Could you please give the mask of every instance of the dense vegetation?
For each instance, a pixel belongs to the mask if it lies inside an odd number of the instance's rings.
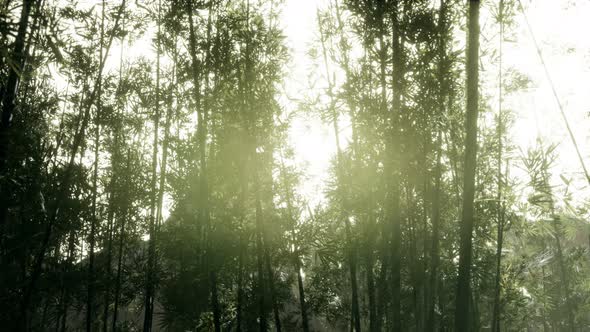
[[[0,5],[0,329],[8,331],[271,331],[590,331],[590,251],[587,201],[575,197],[589,176],[570,177],[555,173],[556,148],[539,138],[535,147],[523,152],[516,149],[510,135],[513,114],[502,99],[528,86],[530,80],[515,68],[502,68],[502,44],[515,28],[515,16],[525,12],[519,1],[402,0],[325,0],[317,9],[316,40],[309,41],[309,87],[295,99],[284,96],[290,54],[281,27],[283,0],[151,0],[147,1],[3,0]],[[294,149],[298,139],[290,134],[292,121],[301,116],[321,123],[332,132],[336,147],[319,205],[299,189],[308,177]],[[480,11],[487,16],[487,39],[480,36]]]

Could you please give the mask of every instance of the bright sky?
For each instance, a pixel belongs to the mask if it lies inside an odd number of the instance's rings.
[[[286,0],[282,13],[282,25],[286,39],[287,45],[291,50],[291,61],[286,79],[286,92],[290,100],[289,107],[293,111],[297,106],[297,100],[303,96],[305,90],[309,88],[308,74],[311,69],[311,62],[307,53],[313,42],[317,40],[318,33],[316,17],[318,5],[321,9],[326,0]],[[326,178],[330,160],[336,152],[334,134],[329,125],[320,123],[319,118],[298,116],[293,122],[290,134],[297,158],[301,161],[306,168],[305,177],[302,181],[300,190],[312,206],[321,202],[324,184]]]
[[[563,1],[537,0],[527,10],[529,21],[543,55],[544,59],[577,141],[586,164],[590,163],[589,119],[590,103],[588,84],[590,84],[590,41],[585,33],[590,27],[588,19],[590,12],[590,1]],[[516,143],[524,148],[534,143],[537,133],[552,143],[559,143],[558,152],[560,157],[557,167],[568,177],[573,175],[580,177],[582,170],[555,99],[525,22],[520,14],[517,32],[519,42],[507,46],[505,61],[508,65],[518,68],[533,81],[533,87],[516,98],[510,98],[508,102],[519,119],[512,131]]]
[[[589,96],[590,74],[590,39],[586,36],[590,28],[590,0],[522,0],[532,28],[568,117],[586,163],[590,166],[590,100]],[[504,68],[515,67],[532,80],[531,88],[516,95],[504,97],[505,108],[513,111],[517,121],[510,132],[515,144],[523,150],[534,144],[538,133],[548,143],[559,143],[558,153],[560,157],[554,176],[555,183],[560,184],[559,173],[569,177],[576,176],[580,188],[587,185],[581,176],[581,168],[535,48],[521,12],[517,11],[515,33],[517,42],[505,41],[504,46]],[[285,96],[281,97],[288,111],[295,111],[299,100],[309,88],[308,76],[312,70],[310,58],[307,53],[311,46],[318,38],[316,15],[317,8],[324,8],[329,0],[285,0],[282,8],[281,23],[291,55],[291,61],[285,77]],[[290,135],[297,159],[306,169],[300,190],[311,206],[322,202],[329,163],[335,152],[335,143],[332,127],[313,116],[297,116],[292,124]],[[492,42],[497,45],[496,24],[489,14],[489,9],[497,7],[497,0],[484,0],[482,4],[482,46]],[[497,85],[497,68],[495,64],[483,63],[485,92],[494,96]],[[120,45],[114,44],[107,67],[117,67]],[[136,41],[136,45],[150,44],[150,38],[145,36],[144,40]],[[98,4],[100,0],[81,0],[85,5]],[[492,100],[491,108],[496,112],[498,101]],[[143,48],[141,54],[153,52],[152,48]],[[585,196],[590,196],[589,190],[584,190]]]
[[[590,28],[590,1],[578,0],[523,0],[528,18],[581,150],[586,163],[590,165],[590,121],[588,117],[590,110],[589,86],[590,82],[590,39],[586,36]],[[538,132],[546,143],[558,143],[559,160],[555,170],[554,181],[559,181],[559,173],[569,177],[575,176],[579,188],[588,186],[581,175],[582,170],[560,114],[554,97],[521,12],[517,11],[515,33],[517,42],[504,41],[504,68],[515,67],[533,81],[529,90],[504,98],[504,108],[514,111],[516,122],[510,132],[514,143],[524,151],[535,143]],[[325,0],[286,0],[282,16],[282,22],[288,45],[292,51],[292,62],[286,79],[287,93],[291,99],[299,98],[298,89],[304,89],[311,62],[307,53],[312,42],[317,39],[316,7],[324,8]],[[300,188],[312,205],[322,200],[322,190],[330,160],[335,153],[335,144],[331,127],[327,124],[321,124],[318,118],[298,117],[293,124],[291,136],[297,155],[307,166],[307,179]],[[484,31],[497,28],[488,13],[491,6],[496,7],[497,1],[483,1],[481,26]],[[487,86],[497,87],[497,68],[495,64],[483,64],[487,74],[482,74]],[[495,38],[494,43],[498,44],[498,37],[483,34],[482,46],[488,42],[483,39]],[[491,101],[493,111],[497,111],[497,101]]]

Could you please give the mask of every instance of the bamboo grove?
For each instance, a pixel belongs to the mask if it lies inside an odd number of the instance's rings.
[[[503,101],[529,87],[532,82],[516,68],[503,66],[503,42],[513,37],[524,8],[520,1],[508,0],[324,0],[308,11],[315,21],[314,40],[309,40],[307,86],[293,98],[286,93],[292,57],[282,27],[284,1],[272,0],[3,0],[0,4],[0,290],[0,330],[9,331],[582,331],[590,331],[590,232],[587,202],[575,197],[583,179],[556,174],[557,148],[539,136],[535,147],[519,151],[510,135],[515,111]],[[300,189],[308,179],[291,131],[293,120],[302,117],[321,124],[329,133],[334,150],[318,204]]]

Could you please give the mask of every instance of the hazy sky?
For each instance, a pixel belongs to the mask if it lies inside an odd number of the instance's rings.
[[[562,103],[586,162],[590,164],[589,114],[590,110],[590,39],[587,34],[590,29],[590,0],[523,0],[528,18]],[[530,88],[515,95],[505,96],[503,108],[513,110],[516,121],[509,133],[518,148],[525,150],[535,143],[538,134],[547,142],[558,143],[559,160],[555,169],[554,180],[559,185],[559,174],[577,178],[578,187],[587,187],[581,176],[581,168],[561,117],[554,97],[520,9],[516,16],[516,25],[513,29],[516,41],[504,41],[504,69],[515,68],[532,80]],[[306,53],[313,41],[317,39],[316,7],[324,8],[325,0],[286,0],[282,16],[282,24],[288,45],[292,50],[292,62],[286,76],[288,97],[295,98],[299,97],[297,88],[304,89],[311,62]],[[320,123],[318,119],[300,117],[294,123],[291,135],[298,157],[308,165],[307,173],[308,179],[301,189],[312,202],[318,202],[329,162],[335,151],[333,134],[329,125]],[[497,1],[482,1],[482,48],[488,43],[498,43],[497,26],[489,14],[491,7],[497,7]],[[484,62],[482,78],[485,92],[491,96],[490,107],[497,112],[497,65]],[[517,148],[515,158],[519,155]]]
[[[586,35],[590,28],[590,0],[522,0],[532,28],[568,117],[586,163],[590,165],[590,121],[588,117],[590,110],[590,38]],[[558,143],[559,162],[555,170],[554,181],[559,184],[559,174],[577,177],[580,188],[588,186],[581,176],[581,168],[561,117],[554,97],[521,12],[517,10],[516,25],[513,29],[516,41],[504,41],[504,69],[515,68],[532,80],[531,88],[514,95],[504,97],[504,108],[513,110],[516,120],[510,134],[518,148],[525,150],[534,143],[538,134],[548,143]],[[292,112],[297,106],[297,101],[309,87],[307,76],[313,69],[307,52],[318,37],[316,15],[317,8],[324,8],[329,0],[285,0],[280,23],[286,37],[286,42],[291,51],[291,60],[286,71],[285,84],[286,96],[281,97],[287,109]],[[321,201],[329,163],[335,152],[335,143],[331,125],[322,123],[318,118],[299,116],[292,124],[291,137],[298,159],[306,169],[306,176],[300,188],[312,205]],[[490,14],[490,10],[498,6],[498,0],[484,0],[482,4],[481,24],[482,28],[482,47],[498,43],[497,26]],[[496,112],[497,67],[496,63],[488,63],[482,58],[482,91],[490,96],[490,108]],[[131,51],[141,48],[143,56],[154,50],[137,45],[150,44],[150,37],[146,36],[132,47]],[[117,66],[120,45],[113,45],[108,65]],[[98,0],[82,0],[83,4],[89,5],[101,2]],[[342,134],[346,143],[346,129]],[[519,157],[517,148],[515,157]]]
[[[318,33],[316,17],[316,12],[319,5],[320,9],[328,1],[322,0],[286,0],[282,14],[282,25],[288,46],[291,50],[291,61],[286,79],[286,92],[291,100],[288,107],[292,110],[296,107],[296,99],[301,98],[304,90],[308,88],[307,76],[311,69],[311,61],[307,53],[313,42],[317,40]],[[335,140],[331,126],[321,123],[318,118],[308,117],[297,117],[292,125],[291,132],[292,142],[298,157],[306,168],[306,177],[300,188],[312,205],[318,203],[321,198],[329,162],[335,152]]]

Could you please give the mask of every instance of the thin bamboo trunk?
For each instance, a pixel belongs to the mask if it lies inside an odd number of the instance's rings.
[[[243,166],[239,174],[240,188],[240,195],[239,199],[240,209],[240,220],[238,246],[239,250],[238,259],[238,269],[237,292],[236,315],[236,321],[237,325],[236,330],[238,332],[242,332],[244,323],[243,322],[243,316],[242,312],[245,298],[244,289],[244,272],[247,247],[244,240],[244,236],[246,199],[246,194],[248,189],[248,185],[246,179],[246,166]],[[247,158],[242,159],[242,165],[247,165]]]
[[[440,206],[441,180],[442,136],[440,125],[435,125],[437,138],[435,150],[436,154],[436,165],[434,171],[434,183],[432,205],[432,242],[430,256],[430,270],[427,302],[426,325],[425,331],[436,331],[436,318],[435,314],[436,300],[438,296],[438,267],[440,260],[439,245],[440,247]],[[440,120],[445,114],[445,103],[447,92],[446,79],[447,69],[444,64],[447,57],[446,47],[448,27],[447,26],[447,0],[441,0],[440,3],[438,29],[439,27],[439,37],[438,78],[440,87],[438,93],[439,112],[438,117]]]
[[[381,230],[382,251],[381,256],[381,267],[378,282],[380,288],[377,311],[377,323],[375,329],[378,331],[382,331],[383,319],[385,319],[387,326],[391,326],[391,316],[388,310],[391,301],[395,301],[389,289],[389,280],[388,276],[391,269],[392,257],[392,253],[389,249],[392,242],[392,233],[391,224],[389,218],[385,218]],[[380,16],[379,26],[380,30],[379,37],[379,65],[380,69],[379,76],[379,81],[381,90],[380,97],[380,115],[386,118],[387,108],[387,83],[386,79],[387,51],[385,41],[385,10],[383,2],[377,2],[380,6],[378,15]],[[390,160],[384,163],[388,165],[388,174],[391,167]],[[389,210],[392,207],[387,205]],[[387,154],[386,158],[391,157]],[[387,148],[390,148],[390,143]]]
[[[498,83],[499,97],[499,103],[497,124],[498,146],[497,165],[498,169],[497,178],[497,237],[496,260],[496,272],[494,284],[495,288],[492,321],[492,332],[500,332],[501,328],[500,320],[501,308],[500,309],[501,286],[501,263],[503,243],[503,238],[505,218],[505,207],[502,194],[503,187],[502,170],[503,146],[503,126],[502,103],[502,53],[503,35],[504,31],[503,26],[503,17],[504,1],[500,0],[498,18],[500,26],[499,61]]]
[[[547,309],[546,300],[545,300],[547,297],[545,281],[545,267],[543,266],[542,265],[541,270],[542,276],[541,274],[542,280],[541,278],[543,293],[543,306],[541,315],[543,326],[543,332],[549,332],[549,325],[547,321]]]
[[[270,251],[271,242],[268,231],[272,227],[267,223],[263,223],[263,228],[262,230],[264,255],[266,274],[268,278],[268,283],[270,300],[272,307],[276,332],[282,332],[282,325],[280,315],[279,300],[277,296],[274,272],[272,266],[272,261]],[[272,209],[273,203],[273,196],[265,195],[263,199],[268,210]],[[270,149],[262,155],[267,164],[273,165],[271,150]],[[266,181],[262,182],[273,183],[273,178],[272,169],[265,168]],[[258,159],[255,163],[259,166],[255,169],[261,169],[263,168]]]
[[[108,322],[110,299],[111,285],[112,263],[113,236],[114,228],[114,210],[113,206],[114,204],[112,196],[111,201],[109,208],[108,216],[107,233],[107,259],[105,269],[106,267],[106,273],[105,277],[106,281],[104,298],[103,319],[103,332],[108,332]],[[114,174],[112,174],[110,179],[114,179]],[[111,191],[111,197],[113,194]]]
[[[271,301],[273,308],[273,312],[275,324],[275,328],[277,332],[281,332],[282,330],[280,317],[280,313],[276,296],[276,292],[274,280],[274,274],[272,268],[271,260],[267,243],[265,243],[265,266],[269,284]]]
[[[243,284],[244,255],[241,249],[240,251],[238,261],[238,269],[237,292],[236,316],[236,331],[241,332],[243,324],[242,310],[244,297]],[[242,241],[240,238],[240,244]]]
[[[388,172],[389,179],[389,185],[387,203],[389,207],[388,219],[391,225],[391,280],[392,288],[391,292],[392,300],[392,332],[396,332],[401,331],[402,326],[401,307],[401,219],[399,198],[401,193],[400,182],[401,170],[394,167],[401,166],[392,160],[398,159],[401,152],[397,143],[400,136],[400,120],[403,70],[402,65],[402,47],[400,42],[401,36],[399,26],[399,0],[394,0],[391,12],[393,30],[392,37],[392,61],[393,71],[392,84],[393,94],[391,124],[391,132],[387,144],[389,152],[387,157],[392,159],[389,163],[391,167]]]
[[[111,164],[112,164],[111,194],[113,199],[111,209],[113,212],[117,208],[119,213],[113,221],[110,241],[112,246],[115,230],[115,224],[117,219],[119,219],[119,236],[117,265],[117,269],[115,279],[115,293],[113,301],[114,303],[112,323],[112,331],[116,332],[116,326],[121,285],[121,273],[123,252],[124,230],[124,225],[126,216],[127,206],[124,202],[127,200],[127,196],[118,190],[114,190],[113,184],[118,183],[119,160],[121,155],[121,150],[120,146],[122,129],[120,125],[116,124],[113,132],[114,148]],[[121,49],[119,59],[119,70],[118,85],[117,89],[120,90],[122,85],[123,62],[124,42],[124,36],[120,39]],[[124,109],[124,104],[118,103],[118,107],[117,111],[119,115],[125,114]],[[105,330],[108,325],[108,303],[105,307],[106,314],[104,318]],[[129,174],[129,154],[127,154],[127,164],[125,170],[125,174]],[[109,267],[110,270],[110,262]]]
[[[59,302],[60,310],[56,318],[56,331],[60,331],[64,332],[66,328],[67,317],[67,313],[69,305],[69,286],[67,289],[63,279],[62,278],[62,294],[61,298]],[[73,261],[75,246],[74,238],[75,234],[73,230],[69,234],[68,253],[66,260],[66,266],[71,268],[73,265]],[[62,272],[65,276],[66,270],[65,266]]]
[[[426,331],[436,331],[435,305],[438,294],[438,282],[439,278],[438,273],[438,268],[440,260],[439,246],[440,238],[440,202],[441,180],[441,157],[442,153],[441,148],[441,134],[439,130],[436,150],[437,158],[434,177],[434,190],[432,208],[432,243],[430,255],[430,264],[429,295],[428,302]]]
[[[308,332],[310,331],[305,299],[304,285],[301,270],[301,266],[299,260],[297,259],[296,267],[297,271],[298,288],[299,296],[300,307],[302,319],[302,328],[304,332]]]
[[[130,202],[126,199],[126,201],[122,203],[122,212],[120,218],[119,232],[118,255],[117,268],[115,284],[114,306],[113,311],[112,328],[112,332],[117,331],[117,323],[120,299],[120,295],[122,286],[122,268],[124,255],[125,233],[125,225],[128,217],[128,213]],[[129,174],[130,168],[130,152],[128,149],[126,160],[126,174]]]
[[[146,288],[144,310],[145,308],[144,316],[143,331],[148,332],[152,331],[153,325],[153,317],[155,297],[155,273],[157,272],[156,261],[157,229],[156,225],[157,221],[156,211],[159,199],[159,194],[157,186],[158,150],[159,142],[160,106],[160,69],[161,47],[161,18],[160,20],[161,4],[158,0],[157,15],[156,57],[156,76],[155,99],[154,128],[152,152],[152,174],[150,184],[150,203],[149,226],[148,263],[146,274]]]
[[[383,321],[386,315],[386,311],[389,298],[390,300],[387,278],[390,260],[389,251],[390,236],[389,227],[385,221],[383,221],[380,228],[381,233],[380,258],[381,264],[377,281],[377,283],[379,290],[377,294],[376,312],[377,318],[375,328],[376,331],[381,331],[383,326]]]
[[[500,283],[501,275],[501,258],[503,239],[504,213],[502,199],[502,170],[501,166],[502,162],[502,152],[503,147],[502,136],[503,125],[502,120],[502,59],[503,25],[503,0],[500,0],[498,18],[500,26],[499,61],[499,74],[498,78],[499,88],[499,104],[497,124],[497,137],[499,144],[497,160],[498,167],[497,182],[498,191],[497,194],[497,215],[497,236],[496,265],[495,289],[492,322],[492,332],[500,332],[500,299],[501,287]]]
[[[374,194],[371,189],[369,189],[368,198],[368,203],[366,208],[367,214],[366,237],[366,261],[368,309],[369,313],[369,330],[372,332],[379,332],[379,327],[377,292],[379,285],[376,286],[374,269],[376,260],[375,253],[375,244],[377,240],[377,226],[375,212]],[[362,170],[360,152],[357,134],[353,126],[353,145],[355,153],[355,158],[359,172]],[[368,171],[365,180],[367,184],[371,184],[371,175]],[[356,121],[351,116],[353,125]]]
[[[201,165],[200,186],[202,201],[201,210],[202,216],[205,226],[206,247],[205,258],[205,270],[208,274],[211,297],[211,309],[213,313],[214,321],[214,331],[221,332],[221,310],[218,295],[218,287],[216,267],[212,266],[211,261],[212,249],[211,238],[213,230],[210,219],[209,190],[207,156],[206,157],[207,144],[206,140],[208,132],[207,128],[209,119],[209,115],[212,111],[208,98],[204,98],[203,102],[202,119],[203,123],[201,127],[199,138],[200,160]],[[206,34],[205,69],[208,70],[211,66],[211,37],[213,9],[214,1],[209,2]],[[204,83],[205,93],[209,88],[209,72],[204,73]],[[209,158],[213,158],[213,148],[214,144],[210,144],[210,154]],[[210,132],[214,133],[214,127]]]
[[[241,121],[245,124],[241,131],[241,150],[246,151],[245,153],[239,155],[238,159],[244,167],[239,168],[238,174],[240,185],[239,201],[240,207],[240,220],[238,247],[239,251],[238,258],[237,303],[236,313],[237,323],[237,331],[242,332],[244,326],[243,309],[245,300],[244,281],[245,268],[247,265],[247,253],[248,245],[246,239],[245,229],[246,205],[248,190],[247,174],[249,173],[249,158],[248,135],[248,129],[246,112],[248,107],[248,101],[247,80],[249,68],[249,44],[247,39],[244,56],[245,60],[244,69],[240,66],[238,68],[240,80],[238,88],[241,98],[240,109]],[[249,1],[247,1],[247,24],[249,27]],[[262,312],[259,308],[260,323],[262,323]]]
[[[110,190],[109,217],[108,215],[109,225],[108,254],[107,265],[107,274],[108,280],[105,295],[105,300],[103,318],[103,331],[107,332],[109,324],[108,319],[112,281],[112,254],[116,220],[115,211],[121,207],[119,200],[123,198],[115,188],[116,183],[119,181],[120,145],[121,137],[121,125],[116,123],[112,135],[114,145],[111,160],[111,175]],[[119,70],[118,85],[117,89],[120,89],[122,85],[123,59],[124,47],[124,37],[120,37],[121,48],[119,58]],[[120,116],[123,112],[123,105],[118,104],[117,112]],[[117,277],[119,277],[120,269],[118,265]],[[113,325],[113,332],[115,331],[115,322]],[[113,315],[113,322],[115,319]]]
[[[255,180],[254,187],[256,197],[255,208],[255,221],[256,243],[257,269],[257,290],[259,317],[259,327],[261,332],[266,332],[268,328],[266,313],[265,292],[266,287],[264,277],[263,260],[263,256],[262,227],[262,208],[260,198],[258,182],[259,181]]]
[[[197,149],[197,157],[199,162],[199,166],[205,166],[201,157],[203,157],[201,146],[202,139],[207,137],[204,135],[204,120],[203,111],[201,107],[202,92],[201,91],[201,70],[204,68],[199,68],[200,61],[197,57],[197,41],[193,18],[193,4],[190,0],[187,4],[187,10],[189,25],[189,51],[192,63],[190,66],[190,75],[193,85],[194,108],[196,108],[197,116],[197,134],[196,132],[198,146]],[[202,248],[201,247],[203,240],[202,236],[203,206],[202,202],[203,196],[197,201],[198,213],[197,221],[198,225],[198,237],[199,239],[196,245],[196,250],[199,254],[198,260],[201,266],[203,262]],[[204,181],[203,170],[199,174],[198,190],[201,197]]]
[[[373,332],[379,331],[377,329],[377,313],[376,308],[375,289],[375,285],[373,269],[374,261],[373,252],[372,246],[368,245],[367,252],[366,256],[367,262],[366,266],[367,280],[368,310],[369,308],[369,331]],[[367,245],[372,240],[370,236],[368,242],[367,240]],[[368,231],[371,232],[371,230]]]
[[[92,332],[94,296],[95,278],[95,251],[95,238],[98,219],[97,212],[98,176],[98,169],[100,146],[100,122],[102,99],[102,71],[99,71],[97,81],[97,97],[96,104],[94,140],[95,140],[94,153],[94,159],[92,181],[92,211],[89,240],[88,277],[87,293],[86,314],[86,332]],[[102,1],[100,36],[99,47],[99,61],[103,61],[104,32],[105,20],[105,0]]]
[[[479,93],[478,89],[479,73],[478,69],[479,49],[479,14],[480,0],[469,0],[468,40],[467,51],[467,104],[465,130],[466,129],[464,170],[463,201],[462,217],[460,227],[459,271],[458,275],[455,320],[455,328],[457,332],[466,332],[471,330],[471,318],[472,312],[470,304],[471,292],[472,238],[474,218],[475,179],[477,151],[477,126]]]

